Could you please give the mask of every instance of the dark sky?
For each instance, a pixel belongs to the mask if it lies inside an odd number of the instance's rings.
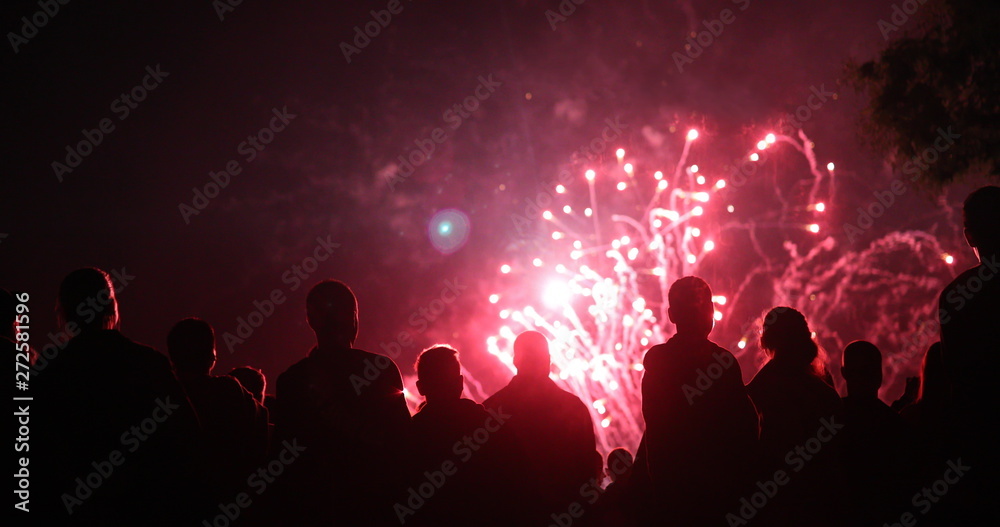
[[[312,337],[304,321],[305,286],[292,291],[286,273],[315,251],[318,236],[340,245],[304,282],[333,277],[349,282],[359,296],[362,324],[358,347],[379,351],[405,330],[416,340],[397,361],[406,374],[419,348],[444,339],[466,350],[467,363],[494,387],[504,379],[481,349],[498,324],[485,298],[493,289],[497,265],[524,257],[537,241],[517,234],[509,215],[524,211],[524,199],[563,169],[584,170],[574,152],[601,132],[605,118],[616,116],[629,125],[618,144],[664,163],[676,158],[677,134],[670,135],[659,154],[652,138],[676,128],[699,127],[716,153],[703,159],[723,165],[806,101],[813,88],[836,92],[804,125],[823,161],[836,160],[843,191],[864,204],[893,177],[857,137],[858,97],[839,83],[847,60],[866,60],[884,43],[877,21],[890,17],[892,1],[742,1],[675,2],[587,0],[553,28],[545,10],[559,10],[559,2],[401,2],[402,10],[347,63],[341,46],[390,2],[243,2],[219,18],[212,1],[104,4],[71,0],[14,51],[9,35],[4,53],[5,117],[4,196],[0,266],[3,287],[31,293],[33,345],[41,347],[54,327],[53,304],[59,280],[76,267],[125,270],[135,277],[120,293],[123,332],[162,350],[169,327],[184,316],[200,316],[213,324],[221,338],[277,288],[286,299],[231,355],[221,342],[217,374],[244,363],[262,367],[271,380],[308,350]],[[913,191],[902,197],[891,219],[850,245],[838,225],[854,214],[852,203],[831,212],[831,235],[851,251],[892,230],[921,229],[936,234],[965,268],[973,262],[941,215],[931,217],[932,200]],[[433,249],[426,232],[433,213],[450,207],[464,211],[472,222],[467,245],[447,256]],[[382,176],[388,165],[438,128],[448,134],[429,160],[390,189]],[[679,71],[671,54],[684,51],[685,38],[728,8],[734,17],[692,63]],[[187,224],[179,209],[233,159],[241,172]],[[51,166],[107,118],[115,128],[60,182]],[[295,116],[252,161],[239,145],[283,108]],[[468,289],[421,333],[410,318],[439,296],[449,279]],[[445,111],[474,93],[483,77],[500,83],[455,130]],[[4,2],[3,31],[18,33],[39,8],[35,2]],[[126,115],[119,99],[158,67],[165,75]],[[713,285],[738,283],[731,270],[715,271]],[[733,196],[751,207],[756,196]]]

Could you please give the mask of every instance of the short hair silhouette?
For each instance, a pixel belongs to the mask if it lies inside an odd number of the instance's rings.
[[[513,363],[517,370],[517,374],[529,377],[547,377],[550,371],[550,359],[548,341],[544,335],[536,331],[530,330],[522,333],[515,338]]]
[[[1000,186],[985,186],[969,194],[964,202],[963,209],[964,226],[967,240],[974,247],[980,247],[995,250],[1000,246]]]
[[[358,331],[358,306],[356,297],[351,289],[345,283],[335,280],[325,280],[315,285],[309,292],[306,299],[307,319],[310,326],[316,334],[319,340],[326,340],[341,345],[352,346],[357,337]]]
[[[17,302],[15,296],[11,292],[6,289],[0,289],[0,325],[3,325],[0,329],[0,336],[6,337],[12,340],[15,338],[16,312],[16,308]]]
[[[760,342],[761,346],[768,356],[792,364],[809,365],[818,355],[818,347],[813,338],[807,322],[802,313],[790,307],[780,306],[772,309],[765,315]]]
[[[612,450],[607,457],[607,474],[611,481],[614,482],[631,469],[634,462],[634,458],[630,451],[623,447],[619,447]]]
[[[187,318],[175,324],[168,334],[167,339],[167,347],[171,361],[178,372],[209,374],[216,361],[215,336],[214,331],[210,324],[203,320],[196,318]]]
[[[418,378],[417,382],[418,392],[427,397],[433,397],[456,398],[461,397],[463,386],[463,379],[457,350],[447,345],[436,345],[426,349],[418,356],[415,366]]]
[[[118,307],[113,284],[108,274],[99,268],[82,268],[69,273],[63,280],[60,286],[58,295],[57,312],[63,323],[74,323],[82,329],[114,329],[118,326],[119,318]]]
[[[711,289],[707,282],[696,276],[685,276],[675,281],[671,286],[668,292],[668,317],[677,326],[678,332],[692,332],[708,334],[714,326],[714,308]]]
[[[253,395],[258,402],[263,403],[266,389],[266,378],[261,370],[248,366],[236,367],[227,374],[237,379],[246,390]]]
[[[844,350],[842,360],[842,374],[847,384],[848,395],[862,395],[874,393],[876,394],[882,383],[882,355],[879,349],[871,342],[860,340],[856,340],[847,345]]]

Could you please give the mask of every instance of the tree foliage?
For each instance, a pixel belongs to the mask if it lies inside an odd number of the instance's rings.
[[[890,43],[872,61],[848,66],[848,76],[857,90],[868,96],[860,121],[861,135],[870,146],[888,159],[894,168],[931,187],[940,187],[969,176],[1000,177],[1000,76],[998,72],[1000,53],[1000,2],[968,0],[930,1],[923,5],[917,0],[911,0],[893,6],[892,16],[879,22],[879,28]],[[952,145],[938,138],[948,133],[960,135]]]

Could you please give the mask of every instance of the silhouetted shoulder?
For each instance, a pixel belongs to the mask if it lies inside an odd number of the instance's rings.
[[[747,385],[747,390],[751,393],[751,397],[755,391],[759,391],[763,387],[768,386],[776,381],[780,378],[780,374],[776,365],[773,361],[764,364]]]
[[[654,370],[654,371],[664,366],[666,361],[668,360],[668,355],[670,351],[670,346],[666,343],[661,343],[650,348],[643,357],[643,368],[645,371]]]

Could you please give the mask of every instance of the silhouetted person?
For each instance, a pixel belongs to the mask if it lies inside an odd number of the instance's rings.
[[[911,445],[912,435],[905,426],[901,417],[877,397],[882,383],[882,354],[874,344],[866,341],[853,341],[843,351],[842,375],[846,382],[847,396],[843,398],[844,408],[843,450],[845,466],[849,480],[848,491],[854,506],[855,521],[859,525],[879,525],[896,522],[910,501],[905,484],[910,480],[907,476],[914,462],[915,452]]]
[[[410,416],[404,399],[402,379],[394,362],[388,357],[352,348],[358,333],[357,300],[349,287],[340,281],[329,280],[318,283],[310,291],[306,300],[307,319],[316,336],[317,344],[306,357],[290,367],[277,379],[275,420],[277,436],[286,441],[296,441],[307,450],[286,470],[281,482],[290,486],[284,497],[288,502],[281,506],[283,514],[293,514],[296,522],[312,525],[336,521],[348,525],[398,524],[391,505],[404,487],[405,471],[401,461],[410,424]]]
[[[480,404],[462,397],[464,381],[457,351],[451,347],[440,345],[425,349],[416,360],[417,389],[426,399],[413,418],[414,474],[408,486],[416,489],[427,480],[444,474],[443,486],[422,504],[417,500],[410,504],[411,493],[402,494],[394,507],[401,523],[414,521],[420,525],[500,525],[501,511],[495,511],[497,497],[506,491],[500,470],[509,461],[499,442],[489,438],[505,424],[505,419],[495,411],[489,412]],[[415,503],[422,506],[411,509]]]
[[[1000,293],[1000,186],[986,186],[968,195],[963,208],[965,237],[979,258],[980,264],[962,273],[949,284],[940,295],[941,340],[943,357],[959,404],[981,410],[991,410],[995,415],[998,408],[982,406],[987,403],[997,404],[995,377],[1000,365]]]
[[[963,208],[965,238],[979,258],[980,264],[960,274],[941,293],[939,303],[942,355],[952,388],[953,398],[952,411],[957,419],[955,433],[964,463],[980,467],[963,480],[964,485],[960,491],[960,521],[980,523],[985,515],[1000,523],[1000,515],[990,497],[1000,486],[1000,457],[994,452],[1000,441],[1000,394],[996,388],[997,376],[1000,369],[1000,245],[1000,186],[986,186],[975,191],[966,198]]]
[[[700,278],[690,276],[674,281],[668,293],[668,316],[678,332],[666,342],[650,349],[643,358],[642,411],[646,425],[645,438],[648,471],[652,488],[652,512],[658,517],[666,517],[686,525],[723,525],[726,512],[738,498],[742,482],[749,474],[749,464],[754,457],[758,431],[757,416],[742,380],[741,368],[732,353],[707,339],[714,325],[714,306],[709,285]]]
[[[607,477],[610,481],[602,490],[595,505],[587,511],[583,524],[599,526],[612,525],[631,525],[635,523],[637,505],[634,495],[630,493],[629,481],[633,473],[634,461],[632,454],[625,447],[619,447],[612,450],[607,456],[606,460],[596,453],[600,461],[601,469],[599,480]],[[588,493],[584,497],[591,498],[592,494]]]
[[[32,515],[46,525],[176,525],[194,521],[204,511],[191,500],[198,489],[190,471],[194,454],[199,450],[197,420],[165,357],[149,347],[132,342],[118,331],[119,315],[113,285],[106,272],[89,267],[70,273],[60,284],[57,309],[59,322],[74,338],[33,377],[34,405],[32,415],[31,465],[37,469],[33,473]]]
[[[558,387],[550,378],[550,358],[547,338],[537,331],[525,331],[515,339],[513,360],[517,373],[508,385],[486,400],[483,405],[502,416],[510,416],[496,435],[512,447],[517,453],[508,460],[519,479],[511,483],[509,495],[503,501],[521,517],[518,525],[547,525],[566,512],[573,502],[585,501],[581,496],[581,487],[593,479],[593,454],[597,446],[589,408],[576,396]]]
[[[955,431],[961,424],[952,407],[951,388],[942,358],[940,341],[928,347],[922,361],[919,390],[915,402],[902,409],[900,413],[908,428],[913,431],[914,455],[908,462],[914,473],[907,488],[911,496],[929,483],[939,479],[949,462],[962,457]],[[949,525],[948,520],[955,514],[953,498],[955,493],[950,490],[943,502],[935,503],[933,508],[920,518],[921,524],[936,525]],[[964,475],[962,481],[963,486],[967,484],[969,475]],[[962,462],[967,464],[967,456]]]
[[[254,398],[259,404],[264,405],[266,388],[266,378],[261,370],[247,366],[234,368],[227,374],[236,379]]]
[[[204,456],[207,480],[216,491],[219,500],[230,499],[250,475],[265,459],[268,437],[267,412],[237,380],[228,376],[211,376],[216,360],[216,343],[213,327],[203,320],[189,317],[175,324],[167,336],[167,348],[175,372],[197,415],[206,442]]]
[[[760,344],[768,360],[746,387],[760,417],[760,443],[762,464],[758,477],[774,481],[777,470],[783,471],[788,477],[781,489],[759,512],[758,522],[780,524],[840,525],[844,511],[840,448],[840,433],[843,429],[842,403],[838,394],[826,381],[829,376],[819,357],[819,351],[803,314],[789,307],[776,307],[769,311],[764,320]]]
[[[950,428],[948,413],[951,400],[951,384],[946,371],[942,354],[942,347],[939,341],[929,346],[922,359],[918,393],[913,403],[901,409],[900,413],[907,422],[927,434],[940,435],[943,429]]]
[[[606,464],[605,473],[611,484],[615,483],[619,478],[626,477],[631,470],[634,462],[632,454],[625,447],[619,447],[614,449],[608,454]]]

